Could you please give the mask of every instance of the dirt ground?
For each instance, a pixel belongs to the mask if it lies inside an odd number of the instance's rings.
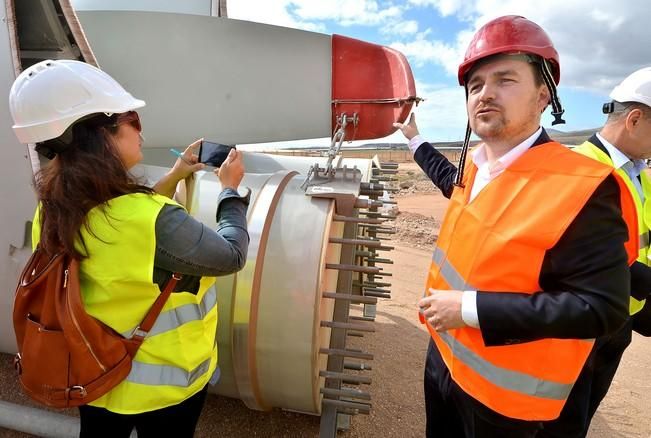
[[[361,338],[355,338],[354,344],[375,355],[372,374],[373,382],[369,389],[372,395],[373,408],[369,416],[359,415],[353,418],[351,429],[338,435],[343,438],[391,437],[402,438],[424,436],[424,409],[422,383],[422,373],[428,335],[418,321],[415,305],[421,294],[433,247],[447,201],[425,178],[415,164],[401,164],[399,177],[402,188],[397,197],[400,214],[395,222],[397,233],[390,244],[396,248],[390,255],[395,264],[385,269],[392,273],[392,299],[379,301],[377,309],[376,332]],[[651,341],[634,334],[633,342],[626,352],[609,393],[595,416],[588,436],[592,438],[651,438],[651,419],[648,412],[651,401],[651,382],[648,371],[651,358]],[[212,437],[318,437],[319,418],[277,410],[267,413],[248,410],[240,401],[210,395],[198,427],[197,438]],[[0,399],[25,404],[30,404],[19,392],[14,380],[9,355],[1,355],[0,360]],[[27,435],[0,429],[0,437],[27,437]]]

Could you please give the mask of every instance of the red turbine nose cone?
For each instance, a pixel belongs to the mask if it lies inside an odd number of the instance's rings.
[[[351,123],[346,129],[346,140],[359,140],[381,138],[391,134],[397,129],[392,126],[395,121],[401,122],[405,121],[416,99],[415,83],[411,69],[404,55],[395,49],[338,35],[332,35],[332,128],[334,134],[337,124],[337,117],[342,114],[350,116],[357,114],[359,121],[356,127]]]

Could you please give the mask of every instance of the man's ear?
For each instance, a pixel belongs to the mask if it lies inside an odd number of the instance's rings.
[[[641,110],[637,108],[631,110],[626,116],[625,122],[626,128],[629,132],[630,131],[636,127],[640,120],[643,115]]]
[[[540,113],[543,113],[551,102],[551,96],[549,90],[546,85],[542,85],[539,87],[538,94],[538,103],[540,111]]]

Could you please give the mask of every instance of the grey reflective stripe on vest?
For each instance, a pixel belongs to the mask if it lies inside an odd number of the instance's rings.
[[[649,234],[650,233],[646,232],[640,235],[639,244],[639,249],[646,249],[649,245]]]
[[[565,384],[542,380],[527,374],[520,372],[501,368],[487,361],[459,342],[453,337],[446,332],[437,332],[443,341],[451,348],[454,356],[460,359],[466,365],[481,376],[497,386],[523,394],[543,398],[555,400],[566,400],[574,384]]]
[[[458,341],[446,332],[437,332],[443,341],[450,347],[452,354],[478,374],[493,384],[502,388],[528,395],[555,400],[566,400],[574,384],[564,384],[540,379],[524,373],[499,367],[485,359]],[[432,260],[440,266],[440,274],[444,280],[452,289],[463,290],[477,290],[470,286],[447,259],[444,251],[437,247],[434,252]],[[592,343],[594,340],[579,340]]]
[[[445,259],[445,252],[437,246],[436,246],[434,250],[434,252],[432,256],[432,260],[438,265],[441,266],[441,265]]]
[[[446,258],[445,252],[438,247],[436,247],[433,254],[432,259],[440,268],[440,274],[445,281],[449,285],[451,289],[464,291],[467,290],[477,290],[467,283],[464,278],[460,275],[456,269]]]
[[[167,385],[183,387],[188,387],[198,379],[209,371],[211,359],[211,356],[190,372],[174,366],[149,364],[137,361],[132,361],[132,367],[130,372],[126,379],[129,382],[148,385]]]
[[[186,304],[161,313],[158,317],[154,325],[147,335],[148,337],[157,335],[177,328],[189,322],[203,319],[207,313],[211,311],[217,303],[217,295],[216,286],[214,285],[207,290],[199,304]],[[129,338],[132,334],[134,329],[121,333],[124,337]]]

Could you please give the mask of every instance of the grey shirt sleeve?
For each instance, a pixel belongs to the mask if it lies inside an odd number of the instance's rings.
[[[250,193],[243,197],[231,189],[225,189],[220,195],[217,201],[216,221],[217,225],[215,231],[195,219],[179,206],[167,205],[162,208],[156,222],[156,249],[153,278],[155,283],[162,287],[170,277],[172,272],[183,273],[183,278],[174,290],[197,292],[201,276],[214,276],[227,275],[241,270],[246,261],[249,238],[247,230],[246,215]]]

